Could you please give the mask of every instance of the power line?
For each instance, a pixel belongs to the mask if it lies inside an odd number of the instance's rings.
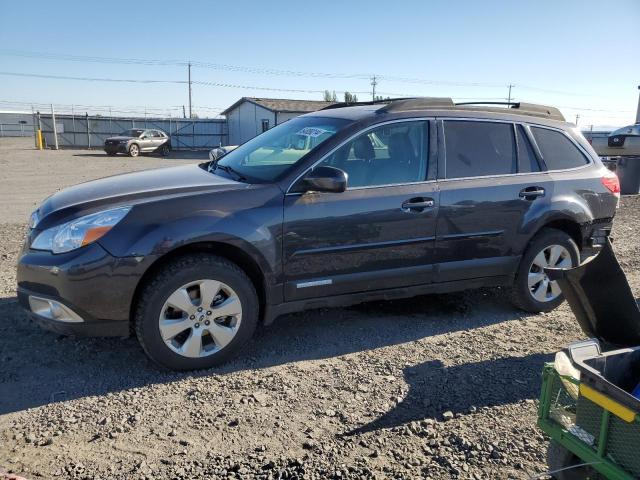
[[[0,71],[0,75],[11,76],[40,78],[66,80],[100,82],[133,83],[149,84],[154,83],[179,84],[188,84],[189,80],[170,80],[148,79],[123,79],[100,77],[82,77],[55,75]],[[192,81],[189,83],[197,85],[256,90],[274,91],[296,93],[323,93],[323,90],[300,89],[292,89],[268,87],[254,86],[226,83],[201,81]],[[353,93],[369,93],[362,91],[360,92],[350,92]],[[336,91],[340,93],[344,93],[344,91]]]
[[[158,66],[189,66],[227,71],[276,76],[343,79],[355,79],[370,80],[373,75],[369,73],[351,73],[309,72],[281,69],[213,63],[200,61],[190,61],[170,59],[150,59],[105,57],[39,52],[5,49],[0,49],[0,55],[42,59],[95,63]],[[376,75],[377,79],[389,82],[410,83],[436,86],[465,87],[504,88],[504,84],[494,83],[452,81],[436,79],[385,75]],[[524,85],[518,85],[519,88],[557,94],[577,96],[594,96],[586,94],[581,94],[556,90],[552,90]]]
[[[99,81],[106,82],[129,83],[141,83],[145,84],[160,83],[165,83],[182,84],[187,83],[186,81],[174,80],[169,80],[147,79],[142,80],[138,79],[124,79],[106,78],[102,77],[98,78],[92,77],[80,77],[56,75],[41,74],[0,71],[0,75],[10,76],[42,78],[50,79],[73,80],[98,82]]]

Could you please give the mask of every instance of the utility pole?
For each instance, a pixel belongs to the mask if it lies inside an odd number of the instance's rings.
[[[191,74],[191,64],[189,61],[188,66],[188,84],[189,104],[189,118],[192,118],[192,95]]]
[[[515,85],[509,84],[508,87],[508,96],[507,100],[508,104],[511,104],[511,100],[512,96],[511,95],[512,91],[512,87],[516,86]]]
[[[640,93],[639,95],[638,106],[636,118],[636,123],[639,123],[640,125]],[[638,90],[640,90],[640,84],[638,87]]]
[[[372,94],[372,100],[375,101],[376,99],[376,86],[377,84],[376,77],[375,75],[371,78]]]
[[[578,114],[576,114],[575,123],[576,127],[577,126],[579,121],[580,115]]]

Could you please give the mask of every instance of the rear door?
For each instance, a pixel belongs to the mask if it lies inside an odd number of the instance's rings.
[[[528,235],[522,228],[528,216],[537,209],[541,209],[548,200],[547,190],[551,187],[549,175],[541,171],[539,160],[530,142],[528,128],[515,123],[486,120],[443,119],[438,121],[440,136],[440,162],[439,166],[440,206],[437,222],[436,252],[439,264],[438,281],[451,281],[513,274],[518,265],[524,238]]]
[[[341,193],[290,193],[285,196],[283,244],[284,251],[285,297],[287,301],[385,289],[428,283],[434,280],[433,254],[438,198],[437,185],[435,181],[435,161],[430,166],[429,158],[435,159],[435,123],[423,119],[390,123],[370,128],[349,140],[325,157],[318,165],[326,165],[342,169],[348,174],[348,189]]]
[[[157,149],[165,143],[166,138],[163,134],[163,133],[157,130],[153,130],[152,132],[153,136],[153,145],[154,149]]]

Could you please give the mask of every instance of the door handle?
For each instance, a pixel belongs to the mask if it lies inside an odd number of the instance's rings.
[[[528,187],[524,189],[519,192],[519,197],[528,200],[532,200],[539,197],[543,197],[546,193],[544,188],[532,186],[533,187]]]
[[[430,198],[425,198],[420,197],[416,198],[413,198],[402,203],[402,210],[406,212],[420,212],[427,208],[432,208],[435,204],[434,200]]]

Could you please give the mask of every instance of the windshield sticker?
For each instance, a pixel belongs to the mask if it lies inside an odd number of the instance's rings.
[[[313,138],[319,137],[320,136],[326,133],[330,133],[327,130],[319,128],[313,127],[306,127],[296,133],[298,134],[296,135],[307,136]]]

